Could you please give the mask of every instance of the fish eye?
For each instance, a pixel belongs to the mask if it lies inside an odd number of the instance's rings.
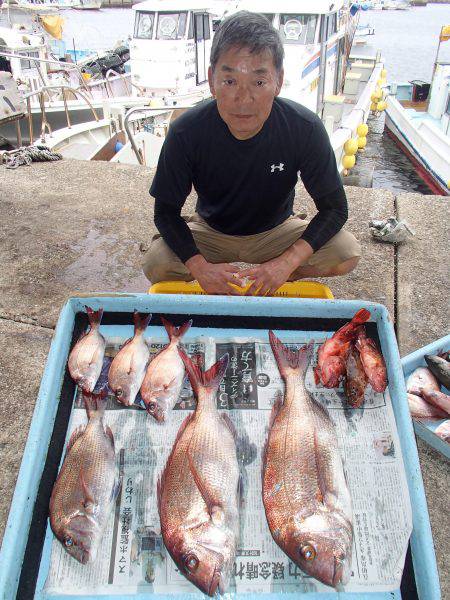
[[[73,545],[73,541],[71,537],[69,536],[68,536],[64,538],[64,543],[66,547],[71,547]]]
[[[184,564],[187,571],[191,573],[195,573],[199,565],[199,561],[196,555],[191,553],[192,554],[188,554],[184,560]]]
[[[310,544],[306,544],[300,547],[300,553],[305,560],[307,561],[311,561],[315,559],[316,555],[316,551],[314,547]]]
[[[119,397],[123,396],[123,389],[121,388],[117,388],[116,392],[116,396]]]
[[[157,408],[157,403],[155,402],[150,402],[147,406],[148,411],[150,412],[154,412]]]

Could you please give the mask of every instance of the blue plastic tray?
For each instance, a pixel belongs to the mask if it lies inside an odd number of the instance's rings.
[[[200,315],[225,315],[232,335],[239,335],[232,318],[248,316],[256,317],[318,319],[349,319],[363,306],[372,312],[371,321],[375,323],[388,370],[389,387],[402,448],[412,507],[413,529],[410,542],[417,590],[421,600],[439,600],[441,596],[431,530],[411,418],[406,400],[405,383],[392,321],[386,308],[382,305],[361,301],[284,299],[272,298],[153,295],[141,294],[97,294],[90,297],[71,298],[62,309],[48,357],[11,506],[0,556],[0,598],[8,600],[15,598],[39,487],[52,435],[75,322],[76,313],[84,313],[84,306],[87,302],[94,310],[103,307],[105,312],[130,313],[135,309],[141,312]],[[294,594],[313,600],[333,600],[337,598],[348,600],[396,600],[402,598],[400,590],[384,593],[324,593]],[[34,598],[50,598],[41,592],[50,548],[43,547],[42,558],[36,552],[32,558],[40,563],[41,569]],[[266,594],[267,599],[279,598],[282,594]],[[144,594],[136,594],[133,598],[144,598]],[[158,598],[175,598],[159,594]],[[245,600],[253,599],[253,595],[246,595]],[[57,597],[68,600],[74,596]],[[126,596],[113,596],[120,599]]]
[[[430,354],[435,354],[439,351],[450,349],[450,334],[432,343],[415,351],[405,357],[401,360],[405,379],[418,367],[423,366],[427,367],[424,356]],[[419,421],[413,418],[414,429],[417,435],[438,451],[448,458],[450,458],[450,444],[446,442],[433,432],[445,419],[434,421]],[[441,390],[450,395],[450,391],[445,388]]]

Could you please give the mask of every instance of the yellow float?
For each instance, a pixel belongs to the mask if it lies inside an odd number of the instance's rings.
[[[344,168],[343,175],[346,176],[348,175],[350,169],[354,167],[356,162],[356,158],[354,154],[348,155],[350,154],[345,154],[342,160],[342,164]]]
[[[345,142],[344,147],[344,152],[346,156],[351,157],[349,156],[355,155],[358,149],[358,143],[357,139],[353,138],[350,138]],[[349,167],[345,167],[348,168],[352,168],[353,164]],[[344,157],[345,160],[345,155]]]
[[[359,150],[364,150],[364,149],[366,146],[367,142],[367,138],[365,136],[362,136],[358,137],[358,146]]]
[[[368,136],[367,135],[369,130],[367,124],[363,123],[359,124],[356,131],[359,138]]]

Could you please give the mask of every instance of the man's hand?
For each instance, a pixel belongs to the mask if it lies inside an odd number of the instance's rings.
[[[242,279],[236,275],[238,268],[228,263],[215,264],[207,262],[202,255],[198,254],[187,260],[185,264],[193,276],[199,283],[206,293],[213,294],[241,295],[237,290],[230,285],[231,284],[242,286]]]
[[[248,277],[252,282],[245,295],[261,295],[259,296],[271,295],[288,280],[292,273],[313,254],[313,249],[307,242],[300,239],[289,248],[280,256],[254,267],[240,271],[240,277]]]

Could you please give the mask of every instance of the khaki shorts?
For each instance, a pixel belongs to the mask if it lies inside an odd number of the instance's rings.
[[[301,237],[309,222],[294,215],[273,229],[258,234],[243,236],[236,236],[224,234],[210,227],[199,214],[185,218],[200,252],[210,263],[237,262],[260,264],[280,255]],[[193,279],[187,268],[167,245],[158,233],[153,237],[149,250],[145,253],[142,266],[145,275],[153,283],[170,280],[178,280],[189,281]],[[361,255],[360,245],[354,236],[346,230],[342,230],[310,257],[305,264],[321,270],[332,268],[345,261]],[[298,279],[294,272],[289,279]]]

